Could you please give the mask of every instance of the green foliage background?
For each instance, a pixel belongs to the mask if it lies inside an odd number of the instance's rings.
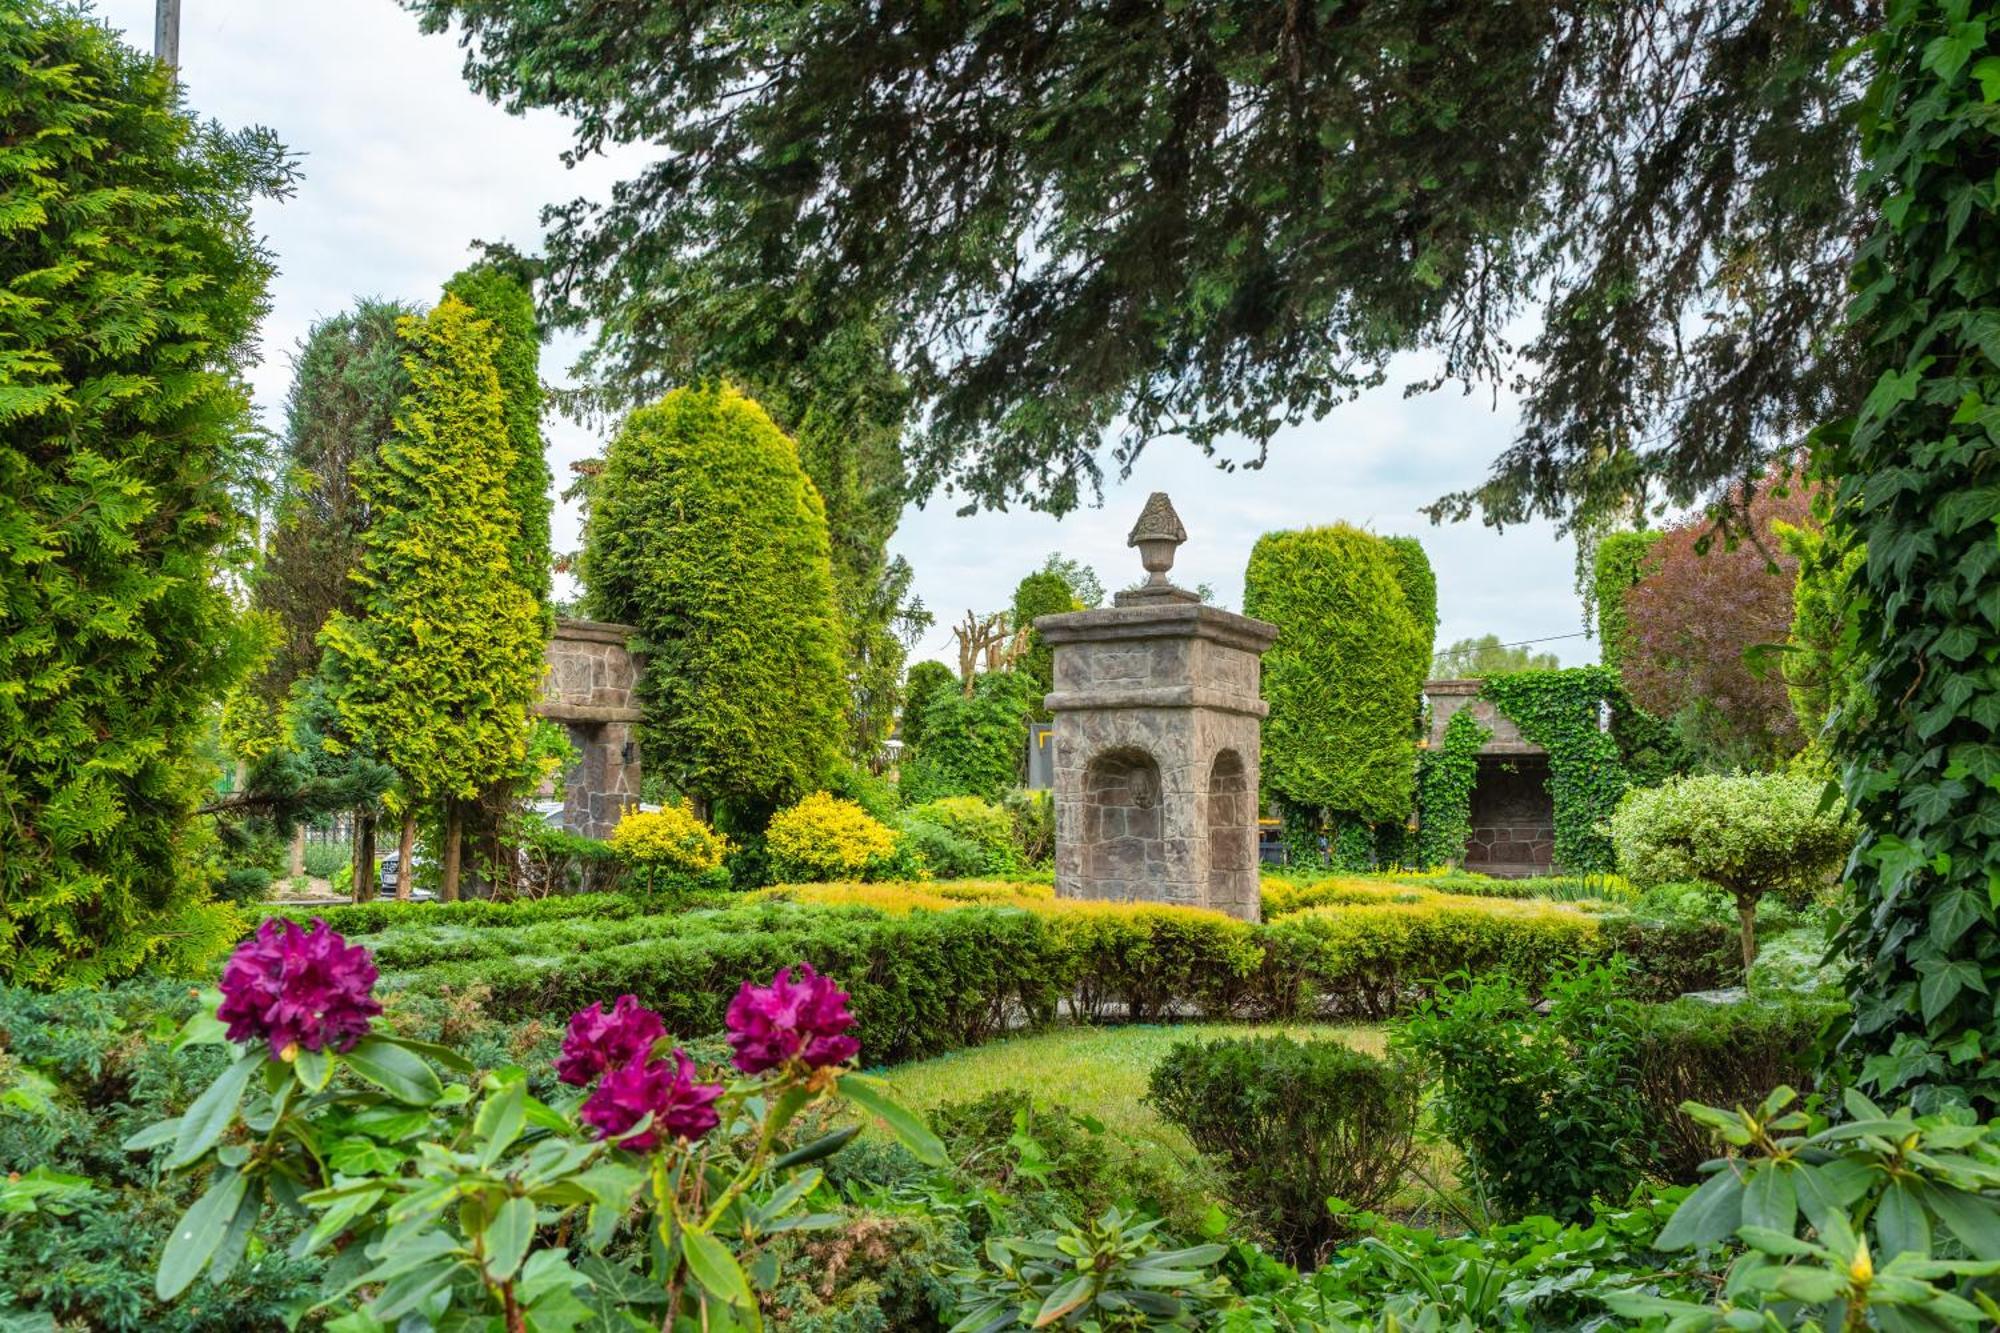
[[[1995,674],[2000,553],[1993,534],[2000,501],[1993,479],[2000,448],[2000,240],[1993,181],[2000,144],[2000,27],[1966,5],[1893,0],[1872,50],[1878,64],[1863,114],[1863,195],[1876,217],[1855,266],[1851,316],[1873,385],[1856,417],[1819,433],[1815,461],[1835,487],[1830,535],[1838,551],[1867,550],[1842,591],[1873,709],[1837,717],[1829,735],[1846,793],[1864,826],[1848,876],[1854,906],[1837,941],[1854,961],[1848,981],[1854,1020],[1842,1048],[1860,1062],[1860,1083],[1878,1096],[1900,1100],[1916,1089],[1922,1104],[1967,1099],[1987,1117],[2000,1112],[2000,1021],[1991,998],[2000,988],[2000,929],[1996,931],[1992,887],[2000,875],[2000,677]]]
[[[1041,699],[1038,685],[1029,675],[1014,670],[980,673],[970,696],[955,688],[938,688],[925,706],[920,732],[922,740],[914,756],[903,762],[900,786],[905,804],[920,804],[944,797],[969,795],[995,802],[1019,783],[1026,744],[1026,723]]]
[[[288,190],[290,163],[270,136],[199,126],[182,111],[169,75],[89,16],[39,0],[0,8],[0,629],[0,883],[0,980],[41,985],[100,981],[149,965],[197,969],[235,938],[234,914],[209,903],[208,835],[193,820],[209,775],[198,749],[212,708],[250,666],[258,636],[239,618],[224,577],[248,561],[252,533],[244,507],[260,459],[240,366],[250,358],[272,268],[251,224],[251,197]]]
[[[1610,533],[1601,538],[1595,553],[1591,590],[1595,627],[1600,641],[1600,662],[1607,667],[1617,669],[1625,651],[1629,632],[1624,593],[1642,577],[1646,555],[1662,535],[1657,529]]]
[[[1062,573],[1045,569],[1026,575],[1015,588],[1011,605],[1012,625],[1029,636],[1027,647],[1014,664],[1014,669],[1032,680],[1043,696],[1053,688],[1053,650],[1032,627],[1034,619],[1044,615],[1057,614],[1083,609]],[[1036,699],[1035,716],[1045,718],[1047,714]]]
[[[272,709],[280,705],[295,682],[317,670],[321,659],[320,631],[334,611],[354,612],[357,587],[349,576],[359,563],[368,510],[358,488],[381,443],[393,433],[396,408],[411,385],[396,324],[416,310],[400,303],[363,300],[353,309],[315,323],[297,349],[281,458],[283,474],[276,518],[254,585],[253,603],[276,618],[279,634],[272,657],[253,682],[256,692]]]
[[[493,360],[501,394],[504,425],[512,453],[506,476],[507,498],[518,519],[507,553],[514,576],[544,608],[549,601],[553,569],[550,545],[552,481],[541,430],[543,394],[538,372],[541,334],[526,276],[498,259],[488,259],[460,271],[445,283],[445,294],[459,299],[491,326],[494,337]]]
[[[448,296],[426,316],[406,318],[400,326],[412,386],[397,413],[395,435],[385,442],[360,487],[372,514],[363,541],[357,615],[336,614],[324,632],[336,705],[345,727],[400,775],[406,796],[421,807],[446,797],[469,798],[506,774],[525,754],[531,705],[543,673],[543,615],[533,596],[516,577],[511,558],[521,528],[507,481],[515,464],[494,357],[499,340],[491,325],[456,297]]]
[[[591,614],[639,626],[648,660],[642,684],[647,765],[680,789],[705,801],[738,800],[769,810],[819,787],[842,751],[847,695],[824,509],[792,443],[758,405],[727,384],[679,389],[629,415],[610,447],[593,493],[581,569]]]
[[[1397,580],[1413,619],[1424,639],[1426,667],[1435,655],[1435,635],[1439,621],[1437,603],[1437,583],[1435,574],[1420,540],[1409,536],[1391,536],[1383,539],[1389,547],[1396,566]]]
[[[1245,577],[1245,613],[1278,625],[1279,638],[1263,660],[1263,692],[1272,709],[1263,731],[1262,778],[1267,791],[1295,805],[1324,807],[1370,823],[1407,818],[1413,805],[1415,765],[1415,717],[1431,654],[1430,630],[1412,613],[1402,580],[1406,560],[1388,541],[1345,524],[1263,535],[1253,549]]]

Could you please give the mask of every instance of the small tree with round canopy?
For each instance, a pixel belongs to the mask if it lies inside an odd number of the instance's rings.
[[[1833,880],[1852,845],[1855,831],[1851,815],[1838,803],[1821,808],[1825,781],[1800,772],[1763,774],[1702,774],[1673,779],[1657,787],[1632,790],[1624,797],[1610,822],[1620,870],[1641,888],[1674,881],[1698,880],[1716,885],[1736,899],[1746,980],[1756,954],[1754,922],[1757,903],[1765,893],[1806,896]]]

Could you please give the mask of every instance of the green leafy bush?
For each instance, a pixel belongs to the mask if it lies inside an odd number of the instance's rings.
[[[943,797],[908,809],[904,824],[906,831],[917,825],[928,825],[973,848],[977,861],[972,869],[954,869],[951,877],[1008,875],[1020,867],[1015,847],[1015,822],[1006,809],[973,796]],[[926,860],[933,872],[945,876],[944,868]]]
[[[1844,1010],[1838,1002],[1789,1000],[1717,1004],[1699,999],[1642,1007],[1641,1030],[1636,1053],[1636,1081],[1651,1124],[1648,1136],[1654,1168],[1670,1180],[1691,1184],[1701,1164],[1715,1155],[1712,1131],[1681,1109],[1687,1102],[1707,1106],[1755,1106],[1778,1087],[1813,1088],[1817,1082],[1822,1031]]]
[[[969,795],[997,801],[1021,781],[1026,745],[1026,724],[1040,699],[1034,679],[1022,673],[990,670],[977,676],[971,695],[952,688],[935,689],[924,706],[920,741],[902,763],[900,785],[905,805],[920,804],[948,796]]]
[[[304,870],[310,876],[318,878],[330,878],[344,865],[351,865],[352,859],[351,849],[345,845],[327,842],[307,841],[304,850]]]
[[[918,820],[908,820],[901,827],[899,848],[906,851],[922,871],[936,878],[946,880],[977,877],[988,873],[989,856],[986,849],[935,824]]]
[[[1642,888],[1675,881],[1697,880],[1715,884],[1734,898],[1740,923],[1742,960],[1746,976],[1755,961],[1758,900],[1769,892],[1796,905],[1829,886],[1852,846],[1855,834],[1853,819],[1838,802],[1823,807],[1826,781],[1801,773],[1763,774],[1704,774],[1672,779],[1658,787],[1632,791],[1620,803],[1610,823],[1622,873]]]
[[[1020,789],[1013,789],[1008,792],[1002,803],[1012,822],[1013,842],[1019,864],[1024,867],[1047,867],[1053,860],[1056,834],[1052,792]]]
[[[1231,1199],[1294,1263],[1314,1264],[1344,1229],[1343,1219],[1327,1209],[1330,1196],[1362,1210],[1380,1207],[1396,1194],[1412,1154],[1421,1084],[1412,1071],[1356,1051],[1338,1041],[1301,1042],[1281,1037],[1177,1043],[1151,1073],[1147,1100],[1222,1165]]]
[[[1079,1329],[1197,1325],[1230,1305],[1232,1290],[1222,1275],[1208,1272],[1229,1250],[1217,1243],[1169,1249],[1156,1234],[1162,1219],[1143,1220],[1116,1207],[1083,1224],[1064,1223],[1027,1238],[998,1238],[987,1243],[981,1267],[955,1276],[957,1304],[963,1314],[950,1333],[980,1333],[1009,1328],[1045,1329],[1060,1319]]]
[[[255,196],[288,193],[292,166],[266,130],[235,134],[196,121],[182,108],[171,69],[127,45],[96,15],[48,0],[27,0],[0,9],[0,66],[8,70],[0,159],[0,348],[0,716],[0,981],[85,985],[152,966],[196,968],[226,949],[240,922],[232,910],[210,902],[212,833],[195,815],[209,795],[203,720],[252,666],[261,637],[235,604],[257,530],[239,497],[259,485],[256,426],[240,368],[252,362],[272,268],[250,213]]]
[[[1344,524],[1308,530],[1264,534],[1254,546],[1245,575],[1244,612],[1279,625],[1279,637],[1263,660],[1263,692],[1272,709],[1263,731],[1263,779],[1268,791],[1291,805],[1334,811],[1337,827],[1344,818],[1366,824],[1407,818],[1413,804],[1416,711],[1430,658],[1430,624],[1420,624],[1403,587],[1404,557],[1384,539]]]
[[[1623,967],[1600,965],[1553,977],[1547,982],[1548,1013],[1540,1014],[1529,991],[1504,971],[1481,978],[1456,977],[1454,986],[1424,1004],[1394,1032],[1392,1043],[1437,1075],[1434,1115],[1440,1132],[1464,1153],[1470,1182],[1504,1217],[1543,1212],[1573,1220],[1587,1219],[1597,1200],[1622,1200],[1631,1192],[1647,1159],[1647,1116],[1634,1078],[1641,1023],[1637,1005],[1622,996]]]

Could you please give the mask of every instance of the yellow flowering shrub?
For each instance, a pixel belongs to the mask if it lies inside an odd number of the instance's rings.
[[[897,851],[899,834],[867,813],[860,805],[820,790],[775,815],[766,831],[766,841],[773,871],[780,881],[807,883],[863,878],[884,868]]]
[[[719,869],[731,848],[726,838],[699,819],[688,805],[667,805],[656,811],[628,810],[621,818],[609,839],[615,853],[633,865],[683,874],[698,875]]]

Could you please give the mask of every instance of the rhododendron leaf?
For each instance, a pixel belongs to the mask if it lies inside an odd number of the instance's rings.
[[[717,1298],[756,1325],[756,1308],[746,1277],[733,1254],[721,1242],[705,1232],[683,1231],[681,1240],[690,1273],[708,1294]]]
[[[853,1140],[861,1132],[862,1126],[857,1124],[843,1127],[781,1155],[774,1163],[774,1169],[782,1170],[821,1160],[831,1155]]]
[[[948,1160],[942,1143],[920,1117],[897,1101],[882,1082],[867,1076],[849,1072],[842,1075],[838,1084],[840,1093],[862,1109],[880,1118],[898,1141],[926,1165],[944,1166]]]
[[[202,993],[199,1009],[186,1020],[173,1040],[170,1050],[176,1054],[192,1045],[226,1044],[226,1025],[217,1017],[216,1010],[222,999],[219,990],[211,988]]]
[[[329,1083],[334,1065],[333,1057],[325,1051],[300,1050],[291,1064],[292,1073],[303,1088],[310,1092],[321,1092]]]
[[[173,1301],[210,1262],[237,1213],[248,1184],[246,1177],[227,1170],[218,1172],[206,1192],[181,1216],[163,1252],[156,1276],[156,1294],[161,1301]]]
[[[536,1212],[534,1202],[524,1197],[512,1197],[501,1205],[484,1232],[485,1266],[489,1279],[497,1284],[510,1280],[523,1262],[534,1235]]]
[[[358,1075],[406,1104],[427,1106],[437,1102],[445,1091],[435,1071],[419,1056],[402,1047],[381,1038],[372,1036],[362,1040],[346,1054],[346,1060]]]
[[[1692,1194],[1682,1201],[1654,1244],[1654,1248],[1668,1253],[1689,1247],[1716,1244],[1733,1235],[1741,1222],[1744,1185],[1741,1177],[1726,1169],[1712,1177]]]
[[[525,1082],[516,1080],[491,1093],[480,1107],[474,1122],[475,1137],[483,1144],[479,1155],[482,1166],[491,1166],[520,1136],[526,1124]]]
[[[211,1285],[219,1286],[224,1283],[240,1263],[246,1251],[253,1228],[262,1212],[264,1180],[260,1177],[252,1177],[225,1231],[208,1268],[207,1279]]]
[[[1032,1327],[1040,1329],[1057,1322],[1089,1300],[1096,1280],[1095,1274],[1087,1273],[1075,1278],[1054,1290],[1044,1301],[1038,1311]]]
[[[396,1046],[457,1072],[472,1072],[477,1067],[473,1062],[448,1046],[389,1034],[378,1034],[372,1039]]]
[[[183,1167],[196,1161],[214,1145],[234,1118],[250,1077],[264,1062],[261,1051],[241,1055],[198,1097],[181,1119],[174,1152],[166,1164],[171,1168]]]
[[[134,1152],[159,1146],[175,1140],[178,1135],[181,1122],[178,1117],[153,1124],[133,1134],[123,1142],[122,1147],[126,1152]]]

